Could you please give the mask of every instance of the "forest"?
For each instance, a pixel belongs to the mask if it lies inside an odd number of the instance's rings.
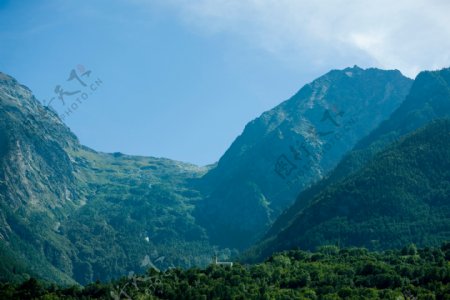
[[[118,280],[104,283],[98,281],[85,286],[75,286],[61,287],[31,278],[19,284],[5,283],[0,284],[0,299],[179,299],[396,299],[450,299],[450,243],[445,243],[438,247],[417,248],[413,243],[399,250],[388,250],[381,252],[371,252],[364,248],[340,248],[334,245],[320,247],[315,251],[291,250],[275,254],[262,263],[247,265],[236,263],[231,267],[212,264],[205,269],[193,268],[185,270],[177,268],[160,271],[154,268],[149,269],[145,274],[130,274]]]

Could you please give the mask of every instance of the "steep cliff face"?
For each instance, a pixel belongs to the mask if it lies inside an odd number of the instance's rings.
[[[71,281],[70,277],[64,274],[46,261],[45,255],[49,242],[46,238],[54,239],[61,243],[64,238],[56,235],[52,228],[56,224],[69,215],[71,211],[82,205],[85,201],[85,186],[76,179],[77,175],[73,160],[68,153],[80,147],[76,138],[61,122],[53,112],[41,106],[33,96],[29,89],[21,85],[14,79],[0,72],[0,138],[1,142],[0,159],[1,220],[0,239],[2,246],[17,255],[16,260],[21,260],[25,266],[26,271],[31,274],[48,272],[52,279],[59,278],[64,281]],[[13,265],[9,265],[9,271],[14,275],[12,268],[20,274]]]
[[[206,197],[196,211],[196,215],[199,221],[207,230],[214,243],[241,248],[250,245],[292,201],[298,193],[329,172],[354,145],[383,121],[400,105],[410,88],[412,81],[397,71],[385,71],[374,69],[365,70],[356,67],[332,71],[302,88],[296,95],[248,124],[242,134],[238,137],[220,160],[217,166],[205,175],[199,183]]]
[[[4,74],[0,74],[0,92],[1,96],[0,117],[0,138],[2,147],[0,153],[3,187],[5,194],[11,201],[7,203],[11,208],[15,209],[25,204],[30,210],[55,209],[62,213],[66,206],[78,205],[82,197],[76,197],[75,184],[75,171],[70,157],[65,149],[76,149],[79,145],[76,138],[60,121],[54,113],[43,107],[33,97],[30,90],[20,84],[12,78]]]

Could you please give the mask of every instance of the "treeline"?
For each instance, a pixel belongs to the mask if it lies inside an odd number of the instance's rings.
[[[373,299],[450,299],[450,243],[445,243],[441,247],[417,249],[413,244],[399,250],[392,250],[381,252],[370,252],[363,248],[352,248],[340,249],[335,246],[323,246],[315,252],[296,250],[275,254],[263,263],[251,265],[242,265],[237,263],[230,267],[212,265],[204,269],[170,269],[162,273],[152,268],[146,274],[140,275],[131,274],[116,281],[105,283],[96,282],[84,287],[74,286],[64,288],[38,281],[32,278],[20,284],[2,283],[0,287],[0,299],[196,299]]]

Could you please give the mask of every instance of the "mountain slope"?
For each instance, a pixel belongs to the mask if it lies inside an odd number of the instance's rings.
[[[310,203],[315,196],[328,186],[332,184],[340,181],[350,174],[357,171],[377,153],[384,149],[388,144],[432,121],[441,118],[450,117],[450,68],[437,71],[426,71],[419,73],[413,84],[410,92],[403,103],[400,106],[391,116],[372,132],[357,143],[354,149],[346,155],[333,171],[325,178],[318,182],[310,188],[299,194],[295,203],[283,212],[266,234],[265,238],[269,238],[275,235],[290,224],[296,216],[304,207]]]
[[[233,143],[214,168],[203,177],[198,184],[206,198],[199,205],[195,214],[200,223],[206,228],[212,241],[222,246],[244,248],[256,240],[299,193],[313,182],[321,178],[337,164],[342,156],[354,146],[360,139],[371,131],[390,115],[402,102],[410,89],[411,81],[403,76],[399,71],[385,71],[374,69],[365,70],[356,67],[332,71],[302,88],[296,95],[248,124],[241,135]]]
[[[0,280],[21,280],[31,275],[59,283],[86,283],[97,279],[106,280],[126,274],[131,271],[142,271],[152,264],[159,267],[204,265],[209,262],[213,250],[203,229],[195,223],[192,212],[201,195],[189,186],[189,181],[204,174],[206,169],[166,159],[99,153],[80,145],[77,139],[51,109],[42,106],[32,95],[31,91],[7,75],[0,73],[0,249]]]
[[[44,242],[39,234],[45,233],[50,224],[44,224],[38,220],[44,218],[48,222],[54,222],[58,219],[66,216],[68,212],[78,207],[85,201],[83,193],[84,186],[77,187],[76,177],[73,164],[65,149],[76,147],[77,143],[76,139],[54,114],[42,107],[32,96],[29,90],[7,75],[0,73],[0,97],[1,101],[0,110],[0,164],[1,168],[0,177],[0,218],[1,222],[0,231],[0,242],[5,251],[1,254],[9,254],[24,265],[21,270],[28,269],[29,273],[44,273],[51,274],[65,281],[71,281],[70,276],[67,276],[47,262],[43,253]],[[15,265],[9,265],[7,270],[2,270],[2,276],[15,277],[16,269]],[[56,241],[61,239],[57,236],[53,236]],[[31,230],[35,231],[34,235]]]
[[[311,249],[324,244],[338,244],[344,246],[362,246],[374,249],[398,248],[409,243],[425,246],[435,245],[450,240],[450,151],[450,121],[446,119],[432,124],[408,136],[375,156],[373,160],[361,169],[341,182],[329,186],[314,197],[312,204],[297,214],[292,223],[283,230],[254,249],[258,256],[264,257],[275,251],[297,247]]]

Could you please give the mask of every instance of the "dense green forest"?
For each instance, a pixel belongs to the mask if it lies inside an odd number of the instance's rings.
[[[89,299],[93,298],[106,299],[358,299],[450,299],[450,243],[445,243],[441,247],[417,249],[413,244],[409,245],[400,250],[392,250],[381,252],[370,252],[363,248],[352,248],[340,249],[336,246],[324,246],[313,252],[293,250],[275,254],[262,263],[251,265],[235,264],[231,267],[227,266],[211,265],[204,269],[193,268],[186,270],[178,269],[170,269],[164,272],[153,269],[148,270],[147,274],[137,275],[131,273],[126,277],[107,284],[96,282],[83,288],[76,286],[62,288],[31,279],[19,284],[4,283],[0,285],[0,299]]]

